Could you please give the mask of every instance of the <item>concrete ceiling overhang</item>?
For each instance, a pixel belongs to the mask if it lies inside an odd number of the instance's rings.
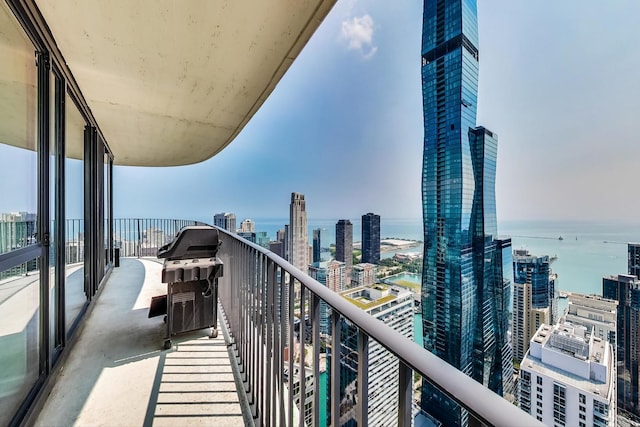
[[[172,166],[196,163],[214,156],[234,139],[266,99],[334,4],[335,0],[226,1],[210,0],[108,0],[38,0],[37,5],[115,157],[115,164],[143,166]]]

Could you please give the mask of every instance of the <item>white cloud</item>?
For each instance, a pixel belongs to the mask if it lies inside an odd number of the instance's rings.
[[[347,42],[347,49],[360,51],[365,59],[371,58],[377,52],[377,47],[373,43],[374,26],[373,19],[367,13],[361,17],[353,17],[342,22],[341,33],[341,38]]]

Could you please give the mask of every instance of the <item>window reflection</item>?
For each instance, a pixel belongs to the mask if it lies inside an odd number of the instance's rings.
[[[86,296],[84,290],[84,263],[85,259],[84,216],[84,133],[85,121],[71,98],[68,95],[65,104],[65,206],[66,213],[65,234],[65,262],[66,266],[65,283],[65,319],[67,332],[69,332],[86,301]]]
[[[22,265],[0,273],[0,343],[0,409],[0,425],[7,425],[15,410],[25,397],[33,385],[39,374],[39,276],[38,272],[26,273],[30,265],[36,265],[35,259]]]

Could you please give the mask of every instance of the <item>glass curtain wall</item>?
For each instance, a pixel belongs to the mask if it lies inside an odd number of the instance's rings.
[[[37,69],[34,58],[35,48],[4,2],[0,2],[0,340],[0,425],[7,425],[34,386],[40,375],[40,278],[38,267],[40,251],[37,239],[38,185],[37,102]]]

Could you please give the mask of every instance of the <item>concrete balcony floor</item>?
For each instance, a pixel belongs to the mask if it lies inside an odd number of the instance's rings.
[[[224,335],[220,333],[216,339],[208,339],[209,329],[174,336],[172,349],[162,351],[163,339],[166,329],[162,316],[148,319],[148,310],[151,297],[166,293],[166,284],[161,283],[162,264],[155,258],[123,258],[119,268],[115,268],[87,318],[64,364],[56,369],[52,390],[35,422],[36,426],[62,425],[67,426],[140,426],[189,425],[240,426],[251,421],[251,414],[243,413]]]

